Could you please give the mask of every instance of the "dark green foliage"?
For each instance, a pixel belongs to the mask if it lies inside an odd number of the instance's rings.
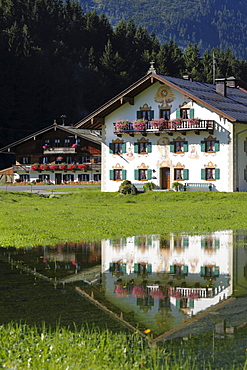
[[[156,186],[153,182],[149,182],[145,183],[143,187],[144,191],[144,192],[153,190]]]
[[[172,32],[160,43],[150,28],[141,26],[140,16],[149,13],[149,25],[161,15],[164,8],[164,3],[158,0],[156,10],[149,9],[152,2],[142,2],[143,12],[135,1],[126,0],[116,5],[113,0],[106,1],[105,6],[106,12],[99,15],[95,10],[95,1],[84,1],[83,8],[75,1],[46,0],[0,0],[0,131],[0,147],[53,123],[54,119],[61,123],[61,115],[67,115],[66,124],[74,124],[146,74],[150,65],[150,61],[154,60],[157,73],[179,77],[188,72],[196,80],[213,83],[213,53],[216,61],[216,78],[234,76],[242,81],[242,86],[247,88],[247,62],[236,58],[230,48],[206,50],[200,58],[200,53],[203,49],[202,44],[192,37],[189,41],[187,49],[182,49],[171,38]],[[186,3],[186,12],[178,8],[179,2],[167,3],[163,29],[166,35],[169,29],[179,27],[181,37],[187,45],[186,37],[183,38],[181,27],[187,32],[182,19],[182,14],[191,17],[191,21],[200,34],[200,15],[205,17],[210,15],[212,0],[202,6],[198,1]],[[122,20],[127,8],[131,10],[134,6],[133,19]],[[220,14],[222,6],[218,3],[215,17]],[[197,18],[193,22],[195,9],[200,9]],[[99,0],[97,9],[101,9],[102,4]],[[244,11],[238,19],[244,19]],[[174,23],[174,14],[176,14],[176,27]],[[112,20],[121,18],[118,23]],[[109,5],[112,11],[107,11]],[[241,22],[239,28],[244,27]]]

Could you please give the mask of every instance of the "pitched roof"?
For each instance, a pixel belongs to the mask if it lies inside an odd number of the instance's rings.
[[[81,138],[91,141],[97,144],[100,144],[102,140],[101,136],[98,132],[81,129],[70,126],[67,126],[54,124],[25,137],[15,142],[9,144],[4,147],[0,148],[0,152],[4,152],[8,149],[16,146],[17,145],[34,138],[35,137],[43,134],[51,130],[58,129],[65,131],[74,135],[76,135]]]
[[[77,123],[75,127],[81,127],[87,129],[101,129],[105,117],[126,102],[133,104],[134,97],[154,83],[159,82],[163,83],[180,92],[199,104],[206,107],[232,122],[236,122],[247,123],[247,91],[237,87],[226,87],[226,97],[216,92],[216,85],[210,84],[167,76],[158,75],[155,73],[149,73],[125,90],[106,103],[89,115]]]

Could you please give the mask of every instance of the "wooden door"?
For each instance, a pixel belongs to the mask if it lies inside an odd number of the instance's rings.
[[[161,188],[164,189],[170,189],[170,168],[166,167],[162,168],[161,169]]]
[[[62,180],[62,175],[60,173],[56,173],[55,176],[55,184],[61,184]]]

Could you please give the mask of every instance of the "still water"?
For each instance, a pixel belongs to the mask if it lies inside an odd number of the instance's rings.
[[[120,323],[113,318],[116,313],[122,320],[121,329],[125,329],[125,322],[142,331],[150,328],[153,339],[159,340],[188,337],[195,333],[203,333],[211,331],[217,336],[224,338],[233,338],[237,330],[247,324],[247,231],[234,232],[227,230],[204,235],[171,234],[134,236],[91,243],[86,242],[61,244],[54,246],[29,247],[20,249],[9,248],[0,250],[0,288],[1,292],[0,323],[21,320],[28,323],[39,323],[43,321],[50,325],[60,324],[72,327],[87,323],[118,330]],[[94,303],[77,292],[76,288],[91,297]],[[97,302],[101,305],[101,310],[96,306]],[[104,308],[110,310],[111,314],[105,312]]]

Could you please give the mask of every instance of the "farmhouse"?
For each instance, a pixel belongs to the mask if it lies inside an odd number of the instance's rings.
[[[0,171],[0,182],[3,182],[7,175],[7,182],[11,178],[25,183],[30,182],[50,182],[56,184],[67,183],[96,182],[100,181],[101,173],[101,137],[99,132],[81,129],[77,129],[71,126],[59,125],[55,123],[22,139],[6,146],[0,149],[0,157],[12,153],[12,159],[16,159],[12,163],[12,177],[4,171]]]
[[[121,182],[126,179],[132,181],[140,190],[146,182],[153,182],[158,189],[170,189],[175,181],[183,185],[184,190],[206,190],[231,192],[236,191],[247,191],[247,91],[237,86],[237,80],[233,77],[216,80],[215,85],[193,81],[187,75],[182,79],[173,77],[157,75],[152,62],[149,72],[142,78],[108,102],[76,124],[74,127],[93,130],[102,130],[102,167],[101,190],[107,192],[113,192],[118,190]]]

